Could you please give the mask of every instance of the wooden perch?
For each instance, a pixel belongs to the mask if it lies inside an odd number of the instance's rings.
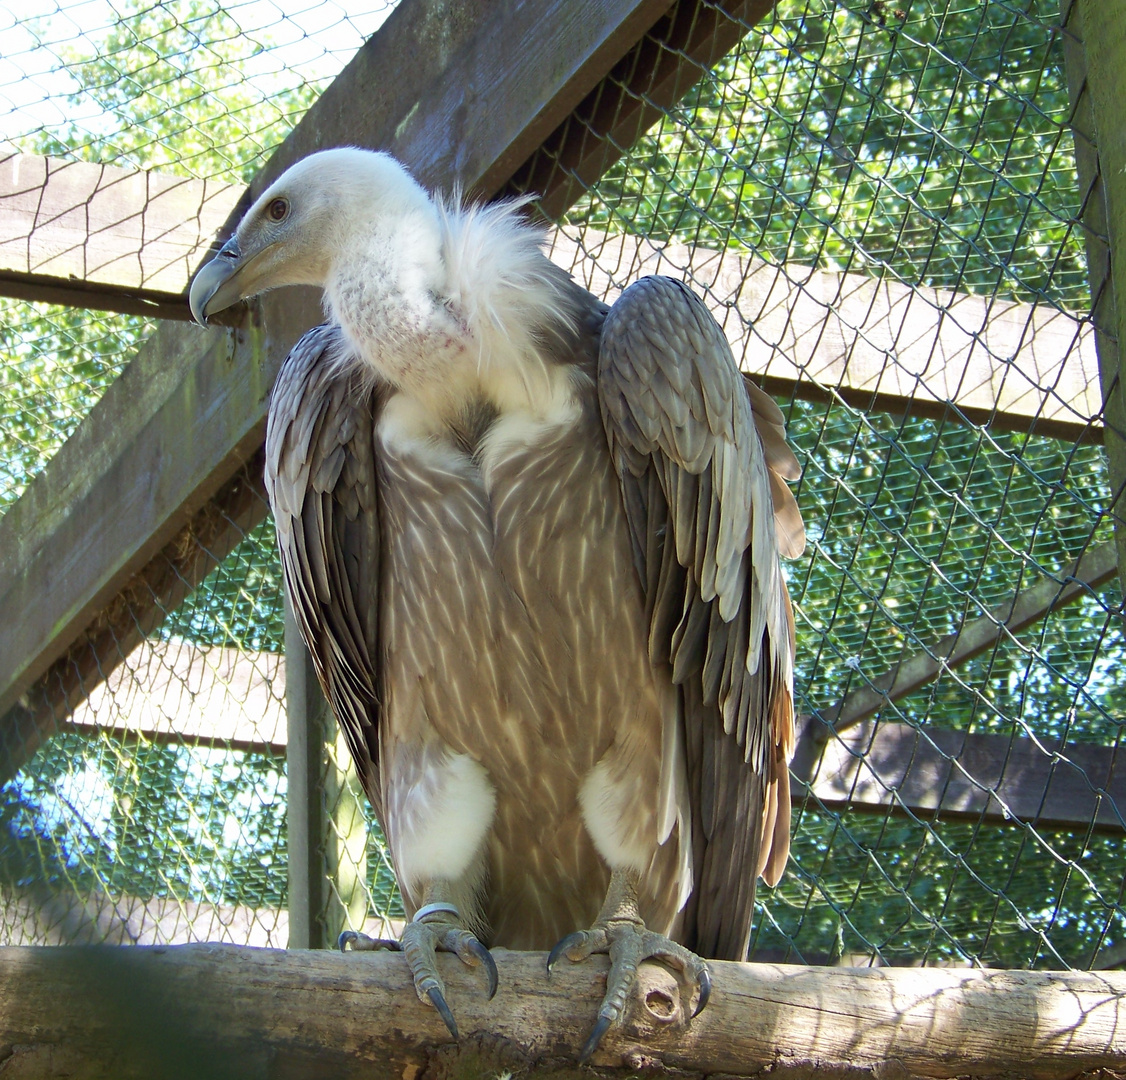
[[[455,1045],[435,1012],[416,999],[401,955],[268,950],[214,944],[166,948],[0,948],[0,1075],[32,1079],[49,1076],[143,1078],[363,1077],[402,1080],[527,1074],[580,1075],[574,1059],[594,1020],[607,966],[605,957],[580,965],[563,964],[548,978],[542,953],[495,952],[502,982],[495,1000],[485,1000],[481,975],[448,956],[438,958],[463,1035]],[[935,969],[834,969],[715,962],[713,1001],[701,1015],[686,1025],[676,982],[662,967],[646,965],[626,1023],[607,1034],[594,1066],[748,1076],[768,1070],[776,1077],[981,1077],[1068,1078],[1097,1069],[1126,1069],[1126,974]]]

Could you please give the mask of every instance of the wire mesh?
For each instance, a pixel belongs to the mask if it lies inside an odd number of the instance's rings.
[[[799,962],[1117,967],[1126,955],[1122,862],[1126,809],[1111,785],[1124,712],[1122,599],[1113,557],[1112,488],[1099,438],[1102,421],[1064,45],[1058,7],[1044,0],[1015,3],[932,0],[905,5],[786,0],[756,26],[672,108],[637,80],[615,86],[623,113],[636,103],[656,117],[639,142],[625,146],[604,118],[571,121],[611,149],[612,166],[592,185],[558,149],[544,149],[537,176],[568,173],[584,194],[557,223],[552,254],[599,294],[611,297],[640,273],[659,271],[688,279],[720,319],[745,366],[782,400],[803,471],[798,493],[811,544],[787,571],[798,619],[798,687],[806,753],[795,762],[794,854],[779,886],[761,890],[751,957]],[[115,940],[285,940],[285,776],[279,727],[283,609],[269,522],[250,528],[239,545],[123,663],[3,790],[0,868],[5,940],[104,938]],[[250,4],[226,9],[163,3],[79,32],[70,14],[27,26],[82,84],[66,117],[40,119],[61,97],[48,79],[22,149],[246,180],[334,72],[325,51],[316,77],[272,60],[290,21],[259,29]],[[75,424],[148,327],[140,320],[13,305],[8,332],[3,422],[9,501],[52,452],[47,414]],[[327,737],[323,762],[328,900],[314,916],[327,936],[371,918],[401,915],[386,854],[334,736]],[[688,58],[655,31],[650,56]],[[207,706],[204,670],[224,705]],[[199,110],[223,116],[201,136]],[[2,51],[17,68],[39,54]],[[145,72],[119,88],[107,73]],[[133,719],[132,700],[163,716]],[[924,673],[910,685],[892,681],[907,669]]]

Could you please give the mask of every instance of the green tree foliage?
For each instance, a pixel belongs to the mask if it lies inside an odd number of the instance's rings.
[[[606,227],[720,247],[738,244],[773,262],[831,266],[869,274],[887,272],[907,283],[1051,301],[1082,310],[1088,299],[1082,243],[1072,226],[1078,204],[1060,36],[1052,30],[1060,11],[1050,0],[981,3],[977,0],[925,0],[894,9],[888,4],[808,0],[781,6],[762,34],[754,31],[615,167],[573,216]]]

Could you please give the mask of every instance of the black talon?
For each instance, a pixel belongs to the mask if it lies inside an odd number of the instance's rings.
[[[699,996],[697,1006],[692,1015],[692,1019],[698,1016],[708,1004],[712,990],[712,980],[708,969],[705,965],[699,977]]]
[[[455,1040],[459,1039],[458,1029],[452,1013],[441,992],[436,986],[427,990],[428,997],[443,1019],[449,1031]]]
[[[553,948],[549,954],[546,966],[546,970],[550,974],[554,965],[567,950],[573,946],[581,943],[584,939],[584,932],[580,931],[576,931],[562,938]]]
[[[490,952],[479,941],[474,938],[469,943],[470,950],[479,960],[485,969],[488,983],[488,1000],[492,1000],[497,991],[499,979],[498,972],[495,961]]]
[[[358,935],[355,931],[349,930],[345,930],[339,934],[337,945],[339,949],[342,953],[347,951],[347,946],[358,940]]]
[[[585,1064],[597,1049],[602,1038],[613,1022],[611,1017],[601,1013],[578,1059],[580,1064]]]

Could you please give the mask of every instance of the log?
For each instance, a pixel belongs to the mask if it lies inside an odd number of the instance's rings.
[[[401,955],[272,950],[208,944],[173,947],[0,948],[0,1075],[28,1080],[57,1076],[133,1078],[395,1078],[548,1074],[576,1076],[575,1057],[594,1021],[608,966],[604,956],[544,973],[544,954],[495,950],[501,989],[487,1002],[481,975],[445,953],[438,960],[463,1037],[454,1043],[435,1011],[417,1001]],[[842,969],[713,962],[714,992],[708,1008],[688,1024],[676,982],[664,968],[648,963],[623,1025],[610,1030],[591,1063],[599,1067],[749,1076],[768,1070],[776,1077],[1009,1077],[1060,1080],[1098,1069],[1126,1069],[1126,973],[1044,972],[937,969]]]

